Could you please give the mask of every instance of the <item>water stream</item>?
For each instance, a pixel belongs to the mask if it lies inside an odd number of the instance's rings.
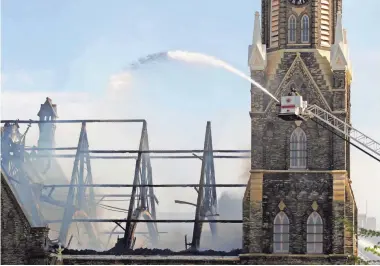
[[[131,70],[137,70],[140,66],[152,63],[156,63],[170,59],[196,64],[200,64],[209,65],[215,67],[220,67],[245,79],[258,88],[267,94],[277,102],[279,102],[270,92],[250,77],[246,75],[229,64],[221,60],[211,56],[199,53],[184,51],[176,50],[174,51],[162,52],[148,55],[148,56],[141,58],[136,62],[131,64],[129,68]]]

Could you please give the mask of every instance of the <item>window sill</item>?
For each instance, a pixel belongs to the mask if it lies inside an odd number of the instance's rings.
[[[288,45],[291,46],[307,46],[311,44],[309,43],[290,43],[289,41]]]

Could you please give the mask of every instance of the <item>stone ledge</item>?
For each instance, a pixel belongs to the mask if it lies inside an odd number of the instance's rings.
[[[195,256],[197,255],[192,256],[182,255],[184,256],[178,255],[179,256],[173,255],[164,256],[162,255],[146,255],[148,256],[140,255],[62,255],[62,260],[84,260],[88,261],[105,260],[113,260],[111,261],[118,260],[151,260],[155,261],[162,260],[167,260],[196,261],[194,260],[201,261],[209,261],[213,260],[213,261],[217,260],[226,261],[239,261],[239,256]],[[57,254],[51,254],[50,257],[57,257]]]
[[[320,173],[339,174],[347,174],[347,171],[345,170],[308,170],[304,169],[298,170],[299,169],[280,170],[273,170],[257,169],[253,169],[249,171],[251,172],[249,173]]]
[[[239,255],[241,265],[242,264],[255,264],[288,265],[308,265],[315,264],[319,265],[340,264],[352,264],[351,259],[349,255],[341,254],[332,254],[328,255],[324,254],[274,254],[252,253],[248,253]]]
[[[328,254],[330,255],[322,254],[275,254],[255,253],[246,253],[244,254],[240,254],[239,257],[241,258],[258,257],[262,257],[281,258],[287,257],[292,258],[347,258],[350,256],[346,254]]]

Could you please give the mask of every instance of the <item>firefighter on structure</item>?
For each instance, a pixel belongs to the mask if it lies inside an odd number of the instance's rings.
[[[290,96],[301,96],[296,90],[293,86],[291,89],[291,92],[287,95]]]

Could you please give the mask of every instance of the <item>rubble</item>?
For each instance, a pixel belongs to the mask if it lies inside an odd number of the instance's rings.
[[[237,256],[242,253],[242,249],[235,249],[228,252],[223,251],[207,250],[202,251],[190,250],[191,249],[176,252],[168,249],[155,249],[141,248],[133,250],[129,250],[122,248],[117,248],[115,247],[107,251],[99,251],[84,249],[86,250],[78,250],[64,249],[62,253],[64,255],[141,255],[153,255],[172,256],[176,256],[180,255],[185,256]]]

